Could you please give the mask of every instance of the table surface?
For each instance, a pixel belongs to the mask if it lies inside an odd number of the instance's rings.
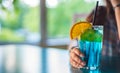
[[[37,46],[27,45],[2,45],[4,46],[0,46],[0,73],[70,73],[69,57],[69,53],[68,50],[59,49],[55,48],[42,48]]]
[[[69,57],[69,52],[70,51],[56,48],[42,48],[38,46],[26,45],[2,45],[4,46],[0,46],[0,73],[120,73],[120,55],[118,55],[117,57],[111,56],[113,57],[109,56],[107,57],[102,57],[101,64],[101,69],[99,70],[89,71],[89,70],[84,71],[79,69],[71,68],[70,70]]]

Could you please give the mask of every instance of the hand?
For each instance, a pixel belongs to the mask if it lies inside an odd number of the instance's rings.
[[[81,68],[85,65],[85,61],[84,63],[80,58],[80,57],[84,57],[84,55],[80,52],[78,48],[73,48],[70,52],[70,63],[73,67],[77,68]]]

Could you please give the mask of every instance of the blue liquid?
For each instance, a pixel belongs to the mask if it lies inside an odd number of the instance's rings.
[[[96,42],[84,41],[80,41],[79,43],[80,47],[80,51],[86,56],[83,58],[80,58],[87,63],[86,64],[85,68],[87,69],[94,70],[98,68],[100,64],[100,60],[102,48],[102,42]]]
[[[100,73],[102,72],[98,69],[94,70],[84,70],[86,69],[82,70],[82,73]]]

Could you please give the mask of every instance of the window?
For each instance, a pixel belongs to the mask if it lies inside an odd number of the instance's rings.
[[[0,30],[1,30],[0,35],[0,44],[1,42],[4,43],[5,42],[9,43],[13,42],[18,43],[36,43],[38,44],[41,39],[42,46],[43,45],[45,46],[50,44],[52,45],[56,45],[59,44],[63,45],[69,42],[69,32],[71,25],[75,22],[86,19],[83,17],[86,17],[91,11],[95,6],[95,0],[56,0],[33,0],[35,1],[29,0],[1,0],[0,3],[0,27],[1,25]]]
[[[95,6],[95,4],[96,4],[94,0],[73,0],[75,1],[71,0],[46,0],[47,16],[47,38],[50,39],[58,39],[54,41],[57,41],[56,42],[56,43],[54,42],[55,44],[58,43],[60,44],[59,42],[61,41],[61,43],[68,41],[70,40],[68,40],[69,38],[69,32],[70,28],[73,23],[74,22],[75,22],[86,19],[83,17],[85,17],[92,11]],[[59,39],[57,38],[62,39],[62,42],[61,40],[57,40]],[[75,20],[77,19],[77,21],[74,21]]]
[[[40,21],[39,8],[40,10],[39,4],[39,0],[33,0],[35,1],[27,0],[1,0],[0,3],[0,24],[1,28],[0,37],[0,42],[5,43],[26,43],[24,42],[29,43],[34,43],[39,42],[40,38],[39,27],[40,27],[39,23]]]

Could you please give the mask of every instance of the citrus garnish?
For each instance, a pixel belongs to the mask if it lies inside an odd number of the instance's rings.
[[[72,27],[70,31],[70,38],[73,39],[78,38],[79,36],[79,39],[81,35],[84,31],[85,33],[85,30],[92,28],[92,25],[88,22],[77,22],[79,23],[75,23]]]

